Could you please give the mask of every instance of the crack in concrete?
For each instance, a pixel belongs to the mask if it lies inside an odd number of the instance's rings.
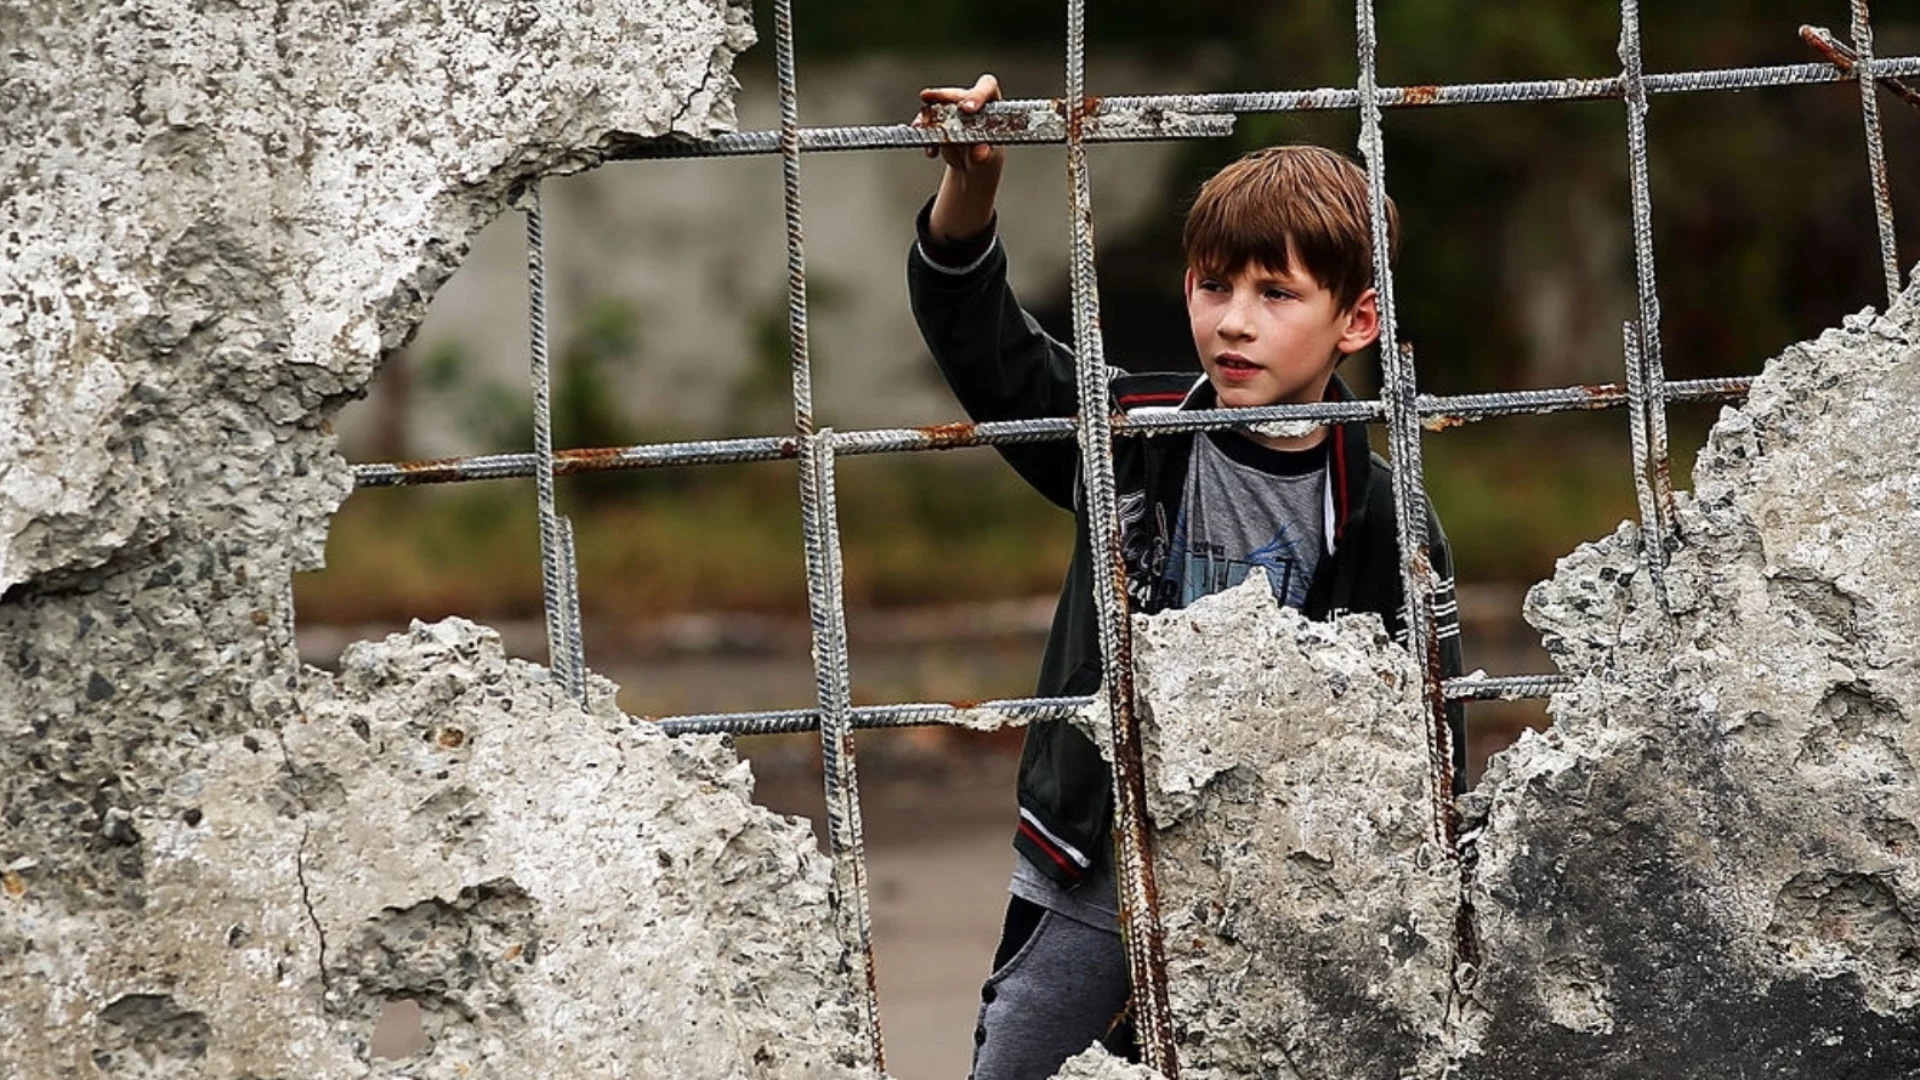
[[[671,134],[682,119],[689,115],[703,93],[707,91],[713,75],[722,65],[720,58],[723,52],[719,46],[710,51],[705,69],[699,82],[680,107],[670,118],[666,126]]]
[[[331,1002],[333,989],[327,961],[327,937],[312,900],[311,886],[306,874],[307,850],[311,835],[311,825],[303,821],[300,841],[296,850],[295,867],[303,907],[316,935],[318,946],[318,972],[325,999]],[[294,797],[305,814],[312,814],[312,807],[305,797],[304,787],[287,746],[283,729],[274,729],[275,739],[281,751],[282,761],[292,787]]]
[[[326,934],[313,903],[310,885],[306,875],[306,849],[311,833],[311,827],[303,825],[300,845],[296,853],[296,876],[300,887],[302,903],[311,924],[317,936],[319,977],[323,990],[323,997],[330,1002],[333,997],[333,988],[328,966],[328,946]]]

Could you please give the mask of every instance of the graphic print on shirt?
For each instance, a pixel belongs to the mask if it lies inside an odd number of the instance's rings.
[[[1117,506],[1122,536],[1122,557],[1127,570],[1127,595],[1136,612],[1154,613],[1168,606],[1172,598],[1171,591],[1166,588],[1169,542],[1164,507],[1154,506],[1154,529],[1145,528],[1147,499],[1144,492],[1133,492],[1120,495]]]
[[[1306,554],[1318,552],[1307,545],[1318,543],[1317,538],[1299,537],[1291,526],[1283,524],[1269,541],[1251,552],[1230,553],[1222,543],[1189,543],[1186,515],[1183,510],[1176,523],[1173,542],[1174,558],[1168,560],[1166,580],[1174,586],[1178,607],[1184,607],[1205,596],[1231,588],[1244,582],[1252,568],[1265,569],[1275,599],[1288,607],[1304,609],[1311,573],[1305,572]]]

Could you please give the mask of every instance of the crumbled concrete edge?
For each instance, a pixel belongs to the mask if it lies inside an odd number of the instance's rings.
[[[1114,1056],[1096,1044],[1067,1060],[1051,1080],[1164,1080],[1163,1074],[1144,1065],[1127,1062]]]
[[[103,948],[96,912],[65,910],[57,883],[31,866],[9,874],[12,916],[26,932],[26,964],[0,1008],[22,1023],[0,1025],[0,1057],[15,1075],[46,1077],[175,1068],[197,1076],[441,1077],[496,1076],[855,1077],[860,1028],[829,901],[832,873],[807,824],[753,805],[749,770],[717,736],[671,739],[615,710],[611,685],[597,679],[590,712],[563,695],[543,668],[506,659],[494,632],[456,618],[347,650],[337,678],[314,673],[300,685],[297,721],[210,741],[193,768],[169,777],[166,797],[126,813],[118,840],[144,857],[138,931]],[[421,1008],[425,1050],[401,1061],[370,1060],[371,1035],[385,1007],[404,1000]],[[77,996],[95,1008],[62,1008]]]
[[[1552,700],[1554,728],[1497,756],[1467,808],[1478,832],[1471,896],[1483,962],[1457,1045],[1461,1077],[1555,1077],[1574,1064],[1588,1077],[1638,1077],[1652,1060],[1669,1076],[1902,1077],[1920,1074],[1920,808],[1914,767],[1920,732],[1920,596],[1907,563],[1920,543],[1920,478],[1910,458],[1920,420],[1920,281],[1884,316],[1866,312],[1769,362],[1742,408],[1724,410],[1695,466],[1696,493],[1677,499],[1678,545],[1664,574],[1668,616],[1643,564],[1635,525],[1576,551],[1528,598],[1527,613],[1574,687]]]
[[[142,547],[215,519],[226,533],[252,531],[291,549],[294,566],[317,566],[326,518],[347,491],[346,473],[321,429],[326,412],[365,386],[381,354],[406,338],[474,235],[529,178],[591,166],[613,136],[706,135],[732,126],[732,57],[753,40],[747,5],[726,0],[601,0],[562,11],[492,0],[450,8],[341,9],[324,0],[214,13],[182,0],[144,0],[92,13],[52,2],[12,6],[0,16],[0,35],[13,44],[1,111],[20,126],[10,134],[0,293],[0,413],[0,595],[30,581],[61,588],[114,558],[157,563]]]

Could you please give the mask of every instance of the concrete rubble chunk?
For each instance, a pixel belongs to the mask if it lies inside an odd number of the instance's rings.
[[[537,176],[591,167],[615,141],[719,131],[732,125],[732,57],[753,41],[747,4],[730,0],[593,0],[564,8],[494,0],[429,6],[316,0],[208,5],[172,0],[80,5],[31,0],[0,9],[8,73],[0,89],[0,431],[0,1076],[48,1080],[95,1077],[844,1076],[860,1052],[849,983],[828,904],[829,874],[806,826],[753,807],[745,768],[716,740],[670,741],[613,713],[604,683],[588,712],[559,695],[542,670],[505,660],[492,633],[456,620],[346,652],[338,678],[300,666],[293,647],[289,576],[319,563],[327,519],[352,486],[328,423],[415,325],[473,236]],[[370,1059],[372,1028],[396,1011],[418,1017],[420,1053],[397,1062]]]
[[[506,659],[493,631],[454,619],[347,649],[339,676],[304,679],[293,723],[208,740],[156,798],[128,816],[142,859],[138,932],[106,944],[94,913],[65,911],[56,882],[33,868],[17,874],[21,895],[10,899],[14,963],[0,1040],[9,1075],[44,1077],[107,1075],[390,1077],[526,1076],[853,1077],[859,1025],[846,985],[828,897],[832,876],[808,825],[751,804],[751,775],[718,737],[671,739],[613,709],[611,685],[597,682],[590,712],[563,695],[542,668]],[[390,1005],[416,1005],[424,1049],[399,1061],[370,1059],[371,1032]]]
[[[324,415],[366,384],[382,352],[406,339],[475,231],[498,214],[515,188],[536,175],[591,166],[612,137],[710,133],[732,125],[731,58],[753,40],[746,4],[719,0],[603,0],[561,8],[493,0],[455,5],[353,4],[324,0],[209,6],[176,0],[100,5],[32,1],[0,10],[0,37],[10,44],[0,114],[7,147],[0,266],[0,496],[0,593],[41,577],[64,583],[115,558],[150,563],[145,546],[211,524],[269,534],[303,567],[317,564],[325,519],[347,491],[344,464],[325,455]]]
[[[1654,593],[1632,524],[1575,552],[1529,598],[1526,612],[1575,686],[1552,702],[1554,729],[1499,756],[1470,805],[1482,825],[1471,897],[1483,961],[1458,1049],[1465,1077],[1560,1077],[1574,1064],[1585,1077],[1697,1077],[1909,1077],[1920,1074],[1920,796],[1920,601],[1910,557],[1920,546],[1920,476],[1911,454],[1920,430],[1920,281],[1885,315],[1862,314],[1769,362],[1743,408],[1724,410],[1694,468],[1695,493],[1677,500],[1678,544],[1664,573],[1670,618]]]
[[[1384,1078],[1424,1075],[1438,1066],[1450,984],[1459,883],[1457,866],[1436,841],[1418,671],[1372,615],[1316,624],[1275,605],[1263,573],[1182,610],[1136,620],[1135,651],[1149,809],[1156,827],[1157,877],[1183,1075]]]

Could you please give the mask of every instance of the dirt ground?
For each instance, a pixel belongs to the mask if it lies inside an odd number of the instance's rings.
[[[979,988],[997,941],[1014,854],[1011,845],[1017,740],[970,747],[938,764],[925,759],[930,741],[901,753],[888,744],[911,740],[913,732],[874,732],[861,734],[860,780],[875,954],[888,1073],[902,1080],[960,1080],[968,1074]],[[824,788],[810,764],[796,766],[795,759],[806,760],[811,738],[742,740],[742,752],[756,763],[756,801],[779,812],[809,816],[823,835]]]

